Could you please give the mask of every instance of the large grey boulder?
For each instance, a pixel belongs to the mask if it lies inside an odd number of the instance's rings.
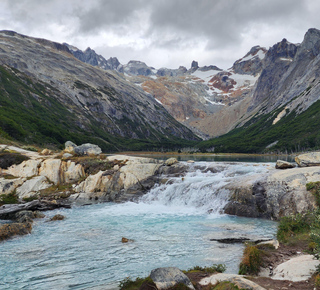
[[[102,152],[101,148],[97,145],[89,143],[88,143],[77,146],[74,149],[75,154],[82,156],[87,155],[98,155],[102,153]]]
[[[70,141],[67,141],[65,144],[65,150],[64,150],[65,152],[70,154],[74,154],[74,148],[78,146],[74,143]]]
[[[295,159],[295,160],[299,166],[300,167],[319,166],[320,166],[320,152],[313,152],[309,153],[303,154],[297,156]]]
[[[189,288],[191,289],[195,289],[188,277],[179,269],[175,267],[167,267],[165,268],[158,268],[151,271],[150,277],[156,285],[158,290],[163,290],[171,288],[180,283],[184,284],[185,285]]]

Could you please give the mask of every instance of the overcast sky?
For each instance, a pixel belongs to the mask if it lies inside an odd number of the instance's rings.
[[[285,38],[294,43],[302,42],[305,32],[310,28],[320,28],[320,0],[314,0],[134,0],[4,0],[0,0],[0,30],[12,30],[30,36],[44,38],[62,43],[66,42],[83,50],[90,47],[106,58],[116,56],[123,65],[130,60],[140,60],[156,68],[164,67],[177,68],[181,65],[190,68],[192,60],[197,60],[200,66],[209,65],[216,65],[224,69],[230,67],[234,61],[245,55],[254,44],[269,47]]]

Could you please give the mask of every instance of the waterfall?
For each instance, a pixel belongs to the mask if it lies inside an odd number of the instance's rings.
[[[267,170],[267,166],[264,164],[232,163],[226,163],[199,162],[192,164],[188,164],[188,171],[184,176],[174,177],[168,177],[164,176],[163,179],[167,181],[163,184],[158,184],[148,193],[140,199],[139,203],[162,205],[173,207],[182,207],[191,209],[195,209],[202,213],[207,212],[215,214],[220,214],[228,201],[230,193],[225,187],[229,183],[238,181],[245,176],[257,173],[261,173]]]

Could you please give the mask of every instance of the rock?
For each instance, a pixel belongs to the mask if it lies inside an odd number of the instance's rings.
[[[300,156],[295,157],[295,161],[296,161],[299,167],[319,166],[320,166],[320,152],[311,152],[313,153],[309,153],[298,155]]]
[[[39,175],[47,177],[50,181],[57,185],[58,184],[60,183],[60,170],[61,162],[63,162],[59,159],[47,159],[43,161],[39,170]]]
[[[74,143],[70,141],[68,141],[65,143],[65,147],[64,152],[71,154],[72,154],[76,153],[74,152],[74,148],[78,146]]]
[[[52,154],[52,150],[47,149],[43,149],[40,154],[41,155],[51,155]]]
[[[27,222],[23,223],[15,223],[5,224],[1,226],[0,227],[0,241],[6,240],[14,236],[19,235],[25,235],[31,233],[32,227],[32,223],[30,222]]]
[[[81,192],[90,193],[97,192],[100,188],[101,187],[103,171],[99,171],[98,173],[93,175],[89,175],[86,179],[77,186],[75,188],[75,192]]]
[[[277,160],[275,168],[278,169],[284,169],[293,168],[295,167],[294,164],[291,163],[286,161],[281,160]]]
[[[195,161],[193,160],[188,160],[187,163],[195,163]]]
[[[260,242],[257,244],[258,246],[261,245],[270,245],[274,247],[276,249],[278,249],[280,244],[279,245],[279,241],[277,240],[269,240],[271,241],[266,241]]]
[[[34,195],[38,192],[43,189],[49,188],[52,184],[48,183],[47,178],[44,176],[37,176],[33,178],[24,182],[21,186],[16,189],[16,192],[20,200],[21,199],[30,197]]]
[[[156,285],[158,290],[161,290],[168,289],[175,286],[176,285],[181,283],[185,285],[190,289],[195,289],[188,277],[180,270],[178,268],[172,267],[169,267],[165,268],[158,268],[151,271],[150,277]]]
[[[70,160],[66,162],[63,161],[61,164],[60,173],[61,171],[60,182],[63,183],[74,183],[78,181],[85,176],[85,173],[83,168],[81,164],[76,164]]]
[[[170,158],[165,161],[165,165],[170,166],[175,164],[179,162],[178,161],[176,158]]]
[[[134,240],[123,237],[122,238],[121,242],[124,243],[133,242]]]
[[[64,153],[62,157],[65,159],[67,159],[73,156],[72,154],[68,153]]]
[[[242,275],[230,274],[218,273],[220,274],[215,274],[208,277],[204,278],[199,282],[200,284],[205,286],[210,284],[213,285],[217,284],[219,282],[228,281],[234,284],[240,289],[262,290],[266,289],[253,282],[249,280],[244,278]]]
[[[42,161],[42,159],[29,159],[31,160],[24,161],[18,165],[13,165],[3,172],[19,177],[30,177],[38,175],[38,169],[39,165]]]
[[[88,143],[78,146],[74,147],[74,153],[80,156],[89,155],[98,155],[102,153],[102,152],[101,148],[97,145],[92,144]]]
[[[66,217],[60,214],[56,214],[58,215],[54,215],[50,220],[51,221],[55,221],[62,220],[66,219],[64,218]]]
[[[33,222],[33,219],[40,218],[44,218],[45,216],[44,214],[38,211],[23,210],[23,211],[18,212],[14,215],[14,219],[19,223],[29,222]]]
[[[295,282],[298,281],[304,281],[309,279],[315,271],[317,266],[320,264],[320,260],[315,260],[313,255],[300,255],[302,256],[295,257],[277,266],[273,271],[273,276],[270,278],[277,280],[287,280]]]
[[[0,178],[0,194],[9,194],[11,193],[19,186],[25,181],[25,178],[21,178],[11,179]]]

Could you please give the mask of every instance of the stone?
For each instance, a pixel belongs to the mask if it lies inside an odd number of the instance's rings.
[[[40,190],[45,189],[51,186],[50,182],[49,184],[46,177],[44,176],[37,176],[24,182],[21,186],[16,189],[16,192],[20,200],[21,199],[26,198],[36,195]]]
[[[62,158],[67,159],[73,156],[72,154],[68,153],[64,153],[62,157]]]
[[[61,166],[60,173],[61,171],[60,182],[63,183],[75,183],[85,176],[85,173],[83,168],[81,164],[77,164],[74,162],[70,160],[66,162],[64,160],[61,164]]]
[[[193,160],[188,160],[187,163],[195,163],[195,161]]]
[[[22,210],[24,211],[17,212],[14,217],[15,220],[19,223],[30,222],[32,223],[34,218],[43,218],[45,215],[42,213],[38,211]]]
[[[56,214],[58,215],[54,215],[50,220],[51,221],[55,221],[62,220],[66,219],[64,218],[66,217],[60,214]]]
[[[39,170],[39,175],[44,176],[47,178],[56,185],[60,183],[60,170],[61,162],[63,162],[59,159],[45,159],[41,164],[41,166]]]
[[[214,274],[209,277],[204,278],[200,280],[199,284],[205,286],[210,284],[213,285],[217,284],[219,282],[228,281],[234,284],[240,289],[262,290],[266,289],[253,282],[247,279],[245,279],[242,275],[230,274],[220,273],[218,274]]]
[[[27,222],[23,223],[15,223],[5,224],[1,226],[0,227],[0,241],[6,240],[14,236],[19,235],[25,235],[31,233],[32,227],[32,223],[30,222]]]
[[[40,164],[42,161],[42,159],[32,159],[24,161],[18,165],[13,165],[3,172],[19,177],[30,177],[38,175],[38,168]]]
[[[52,150],[47,149],[43,149],[40,154],[41,155],[51,155],[52,154]]]
[[[295,160],[299,167],[319,166],[320,166],[320,152],[312,152],[310,153],[302,154],[295,157]]]
[[[166,160],[165,163],[166,166],[170,166],[179,162],[178,161],[176,158],[170,158]]]
[[[75,192],[79,192],[92,193],[98,191],[98,190],[100,187],[102,180],[103,171],[99,171],[98,173],[93,175],[89,175],[86,179],[77,186],[75,188]]]
[[[270,245],[274,247],[276,249],[278,249],[280,244],[279,245],[279,241],[277,240],[272,240],[270,241],[264,241],[257,244],[258,246],[261,245]]]
[[[123,237],[122,236],[121,242],[124,243],[133,242],[134,240]]]
[[[25,181],[25,178],[21,178],[11,179],[0,178],[0,194],[9,194],[11,193],[19,186]]]
[[[320,261],[315,259],[313,255],[300,255],[289,260],[277,266],[273,271],[273,276],[270,278],[277,280],[287,280],[295,282],[308,280],[316,270],[316,268],[320,263]]]
[[[97,145],[92,144],[88,143],[78,146],[74,147],[74,153],[80,156],[91,155],[98,155],[102,153],[102,152],[101,148]]]
[[[283,169],[294,168],[295,166],[295,165],[289,162],[281,160],[277,160],[275,168],[278,169]]]
[[[190,289],[195,289],[188,277],[179,269],[175,267],[167,267],[165,268],[158,268],[151,271],[150,277],[156,285],[158,290],[163,290],[168,289],[175,286],[176,285],[181,283],[185,285]]]
[[[68,141],[65,143],[65,147],[64,152],[72,154],[76,153],[74,151],[75,146],[76,147],[78,146],[74,143],[70,141]]]

